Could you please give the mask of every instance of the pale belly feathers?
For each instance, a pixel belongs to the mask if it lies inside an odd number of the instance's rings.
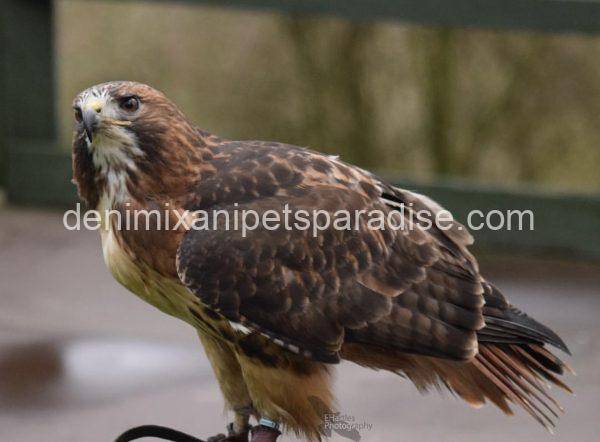
[[[186,288],[178,278],[164,276],[143,262],[135,259],[122,247],[116,235],[126,234],[125,231],[115,231],[113,226],[106,218],[104,208],[112,206],[111,199],[104,195],[100,202],[99,209],[101,221],[100,233],[104,260],[107,267],[113,276],[118,282],[140,298],[165,313],[185,321],[201,332],[212,335],[222,340],[223,334],[219,330],[230,336],[237,333],[225,318],[216,319],[219,315],[206,313],[206,306],[202,305],[199,299]]]

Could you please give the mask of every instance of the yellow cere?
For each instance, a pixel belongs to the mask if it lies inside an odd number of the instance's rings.
[[[87,106],[97,112],[102,108],[102,102],[99,100],[94,100],[87,104]]]

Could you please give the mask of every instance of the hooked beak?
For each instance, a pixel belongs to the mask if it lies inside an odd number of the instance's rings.
[[[83,111],[82,117],[83,121],[83,125],[88,139],[90,143],[93,141],[93,136],[94,132],[98,125],[99,121],[99,115],[97,110],[93,108],[88,108]]]

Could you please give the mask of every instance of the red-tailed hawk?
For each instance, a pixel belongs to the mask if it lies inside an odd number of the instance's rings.
[[[334,409],[330,380],[333,365],[344,359],[369,368],[388,370],[408,378],[422,391],[443,385],[476,407],[488,401],[510,414],[509,402],[515,403],[549,429],[560,408],[543,387],[546,380],[567,389],[557,376],[567,366],[545,348],[546,343],[569,352],[560,337],[510,304],[499,290],[481,276],[477,262],[467,249],[473,239],[462,225],[452,221],[444,229],[428,221],[443,209],[425,196],[392,186],[376,176],[333,157],[299,147],[274,142],[225,140],[195,127],[169,99],[149,86],[132,82],[111,82],[92,87],[79,94],[74,101],[76,123],[73,147],[73,172],[80,196],[102,216],[101,240],[106,265],[117,280],[139,297],[196,328],[220,385],[226,404],[235,414],[232,431],[245,441],[250,416],[267,419],[314,441],[322,432],[323,414]],[[349,229],[332,225],[318,230],[261,225],[243,231],[224,224],[243,210],[261,215],[287,209],[333,215],[340,211],[359,213],[357,224]],[[162,215],[175,228],[162,229],[156,216],[147,226],[130,229],[116,224],[130,212],[145,209]],[[189,228],[198,213],[218,210],[223,214],[205,229]],[[391,223],[419,212],[430,213],[410,229],[392,228]],[[381,229],[367,225],[366,214],[376,210],[387,216]]]

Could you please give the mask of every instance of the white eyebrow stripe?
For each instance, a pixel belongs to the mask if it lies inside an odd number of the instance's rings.
[[[78,101],[81,105],[91,98],[100,99],[109,99],[110,93],[108,85],[105,85],[99,88],[95,86],[91,88],[87,89],[80,94]]]

